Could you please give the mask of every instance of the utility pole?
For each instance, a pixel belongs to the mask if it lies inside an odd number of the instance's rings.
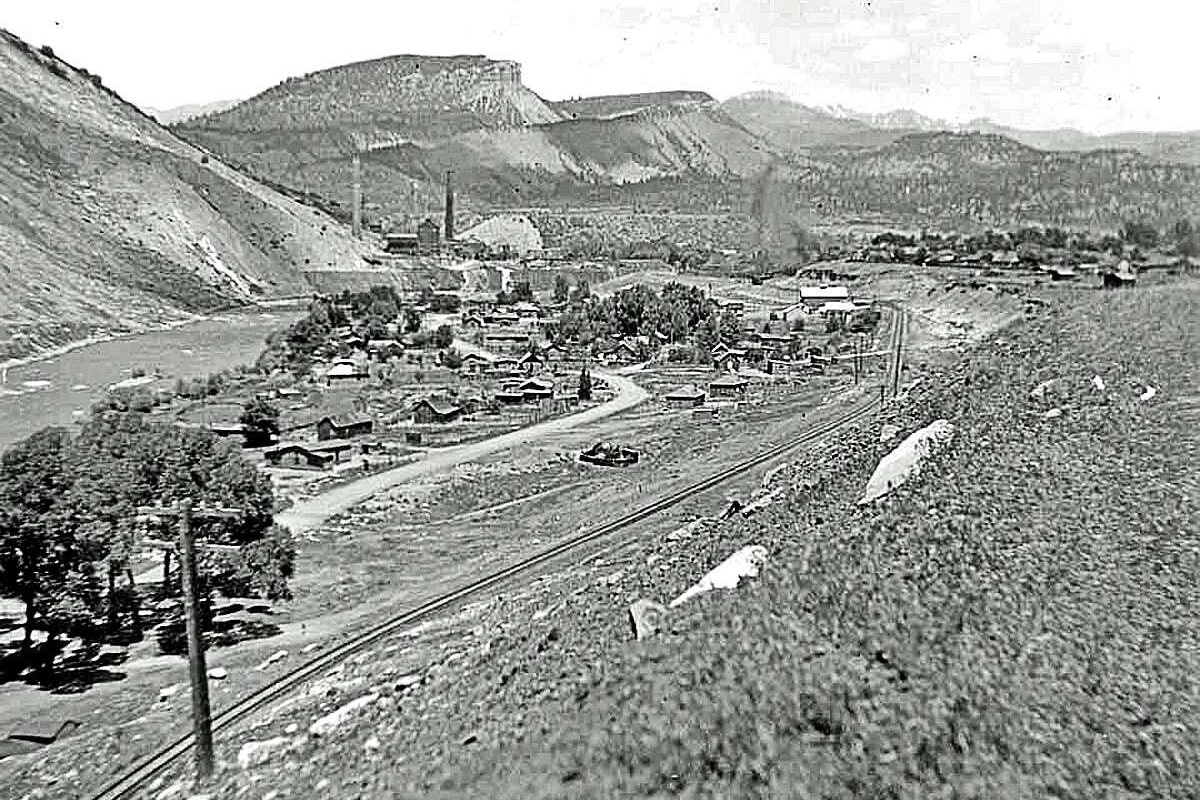
[[[195,553],[196,549],[238,552],[238,546],[203,543],[196,545],[191,525],[192,518],[232,518],[240,516],[242,512],[238,509],[206,507],[193,508],[191,499],[182,499],[171,507],[149,506],[137,508],[138,515],[155,519],[179,518],[179,542],[174,542],[144,538],[143,543],[150,546],[171,550],[177,548],[184,594],[185,614],[192,697],[192,711],[196,749],[196,766],[198,776],[203,780],[213,773],[213,747],[206,661],[200,627],[201,619]]]

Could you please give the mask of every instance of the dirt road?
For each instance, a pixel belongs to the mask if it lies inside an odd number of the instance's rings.
[[[636,406],[649,397],[647,392],[627,377],[609,372],[592,371],[594,376],[607,382],[617,394],[604,404],[568,416],[554,419],[482,441],[440,449],[430,452],[421,460],[357,480],[298,503],[276,517],[276,521],[296,532],[314,529],[331,517],[369,498],[379,492],[413,479],[448,470],[459,464],[477,459],[554,434],[592,423]],[[462,343],[455,343],[462,350],[479,350]]]

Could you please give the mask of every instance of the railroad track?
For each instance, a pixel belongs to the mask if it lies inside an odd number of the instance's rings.
[[[865,417],[878,407],[880,399],[871,395],[869,399],[860,401],[845,413],[819,425],[800,435],[610,522],[583,532],[536,554],[400,614],[317,656],[302,666],[259,689],[213,717],[212,728],[214,734],[246,718],[262,707],[283,697],[306,681],[384,638],[476,594],[661,512],[803,445],[812,443],[844,426]],[[187,753],[193,746],[193,735],[188,733],[143,761],[95,796],[92,800],[120,800],[131,796],[140,787]],[[891,346],[896,349],[894,387],[898,382],[900,360],[899,351],[903,335],[903,311],[898,308],[891,336]]]

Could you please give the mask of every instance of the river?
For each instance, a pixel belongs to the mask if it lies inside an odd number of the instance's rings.
[[[141,333],[92,344],[41,361],[9,367],[0,386],[0,450],[43,427],[53,425],[71,426],[85,418],[92,402],[112,384],[129,378],[136,367],[152,374],[156,368],[169,378],[169,386],[177,377],[201,375],[255,362],[263,348],[267,335],[299,318],[303,313],[293,309],[273,309],[269,311],[228,312],[171,329]]]

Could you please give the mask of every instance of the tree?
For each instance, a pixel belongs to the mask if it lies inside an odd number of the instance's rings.
[[[590,374],[586,367],[580,373],[578,388],[578,396],[581,401],[586,401],[591,399],[592,395],[592,382]]]
[[[589,282],[585,279],[581,278],[577,284],[573,298],[576,302],[583,303],[592,297]]]
[[[414,333],[420,330],[422,325],[422,314],[413,307],[409,307],[404,310],[404,330],[408,333]]]
[[[461,368],[463,363],[463,359],[455,349],[449,349],[444,352],[442,359],[443,366],[452,370],[457,370]]]
[[[445,349],[451,346],[454,340],[453,329],[447,325],[440,325],[434,332],[432,336],[432,342],[435,347],[439,349]]]
[[[531,285],[528,280],[523,280],[515,283],[512,288],[511,295],[516,302],[532,302],[534,297]]]
[[[570,284],[562,274],[558,274],[555,278],[554,287],[554,292],[553,296],[556,303],[564,303],[569,299],[570,293]]]
[[[279,423],[280,413],[278,408],[273,405],[261,395],[256,395],[245,406],[238,420],[246,431],[246,441],[248,446],[255,447],[269,445],[273,438],[279,434]]]
[[[50,622],[51,609],[70,588],[73,573],[86,568],[87,560],[76,544],[70,526],[64,523],[61,503],[72,483],[70,464],[70,436],[64,428],[45,428],[13,446],[0,457],[0,596],[18,599],[25,607],[23,651],[29,652],[35,627]]]

